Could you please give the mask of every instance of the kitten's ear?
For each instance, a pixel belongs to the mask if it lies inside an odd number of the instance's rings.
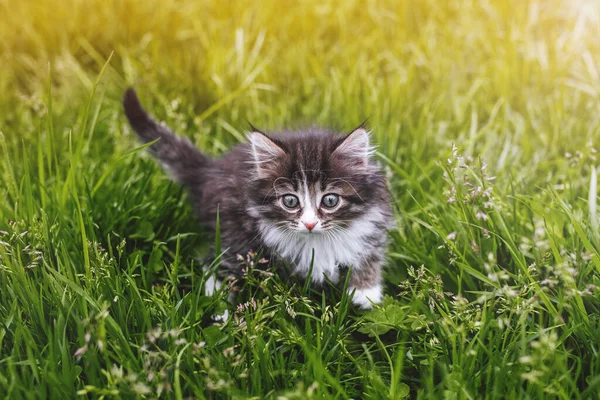
[[[273,161],[286,154],[284,150],[275,142],[264,134],[256,130],[247,135],[250,142],[253,159],[259,177],[264,177],[270,173],[273,169]]]
[[[334,155],[338,155],[345,158],[356,160],[357,166],[367,167],[370,157],[375,153],[375,148],[371,146],[369,132],[364,125],[361,125],[344,138],[337,146],[333,153]]]

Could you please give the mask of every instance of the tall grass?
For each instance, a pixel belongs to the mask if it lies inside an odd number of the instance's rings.
[[[598,230],[597,152],[600,129],[600,6],[597,1],[346,1],[342,3],[311,0],[290,4],[273,1],[212,2],[63,0],[58,2],[0,0],[0,310],[0,389],[6,398],[375,398],[598,398],[600,387],[600,290],[600,234]],[[240,255],[248,270],[229,322],[214,326],[209,316],[228,307],[225,291],[212,298],[203,296],[204,270],[217,266],[208,256],[215,240],[198,229],[184,193],[161,172],[129,133],[119,105],[122,91],[134,84],[153,113],[208,152],[218,155],[242,139],[248,121],[267,130],[315,123],[347,131],[368,117],[393,189],[397,223],[391,235],[385,303],[367,314],[353,309],[342,288],[312,289],[272,267],[261,271],[257,255]]]

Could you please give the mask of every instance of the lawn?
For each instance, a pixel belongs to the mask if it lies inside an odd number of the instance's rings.
[[[10,399],[65,398],[191,398],[354,399],[417,398],[473,399],[490,398],[600,398],[600,243],[597,169],[600,146],[600,3],[596,0],[525,0],[281,1],[69,0],[0,1],[0,393]],[[184,192],[165,175],[134,138],[121,109],[122,93],[133,85],[149,110],[206,152],[217,155],[243,140],[249,123],[268,131],[316,124],[347,132],[367,118],[393,193],[396,227],[390,231],[384,303],[368,313],[353,308],[342,286],[315,290],[275,265],[260,269],[255,254],[240,255],[247,268],[237,305],[228,305],[226,291],[205,297],[203,268],[218,268],[218,261],[207,257],[220,240],[200,230]],[[211,314],[230,308],[232,317],[224,324],[212,323]]]

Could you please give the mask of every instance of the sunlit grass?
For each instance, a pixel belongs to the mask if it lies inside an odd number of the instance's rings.
[[[598,346],[600,342],[600,269],[596,171],[600,118],[600,5],[597,1],[365,1],[281,3],[276,1],[212,2],[66,0],[58,2],[0,0],[0,329],[0,391],[9,398],[138,397],[197,398],[417,398],[595,398],[600,389]],[[124,88],[134,85],[151,111],[211,154],[219,154],[241,140],[249,122],[268,131],[316,123],[346,131],[368,118],[393,190],[398,227],[391,232],[385,304],[366,315],[353,309],[340,288],[312,291],[303,283],[250,268],[229,324],[212,326],[209,315],[225,307],[226,292],[214,298],[203,297],[201,267],[215,240],[198,229],[184,194],[144,153],[129,132],[119,104]]]

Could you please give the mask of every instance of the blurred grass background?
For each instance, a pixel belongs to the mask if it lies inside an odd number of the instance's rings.
[[[109,396],[235,397],[358,398],[424,397],[469,398],[594,397],[599,387],[599,280],[596,150],[600,133],[600,2],[596,0],[307,1],[288,3],[278,1],[68,0],[57,2],[0,0],[0,286],[0,385],[11,398],[84,395]],[[148,109],[207,151],[217,155],[243,139],[248,120],[266,131],[315,123],[347,131],[368,117],[394,192],[398,226],[393,232],[387,276],[389,297],[382,310],[361,316],[348,310],[345,297],[334,291],[321,300],[274,278],[249,280],[236,319],[221,329],[206,326],[206,316],[222,305],[202,297],[195,257],[206,252],[213,239],[198,234],[184,195],[145,157],[130,152],[138,145],[128,132],[120,105],[122,92],[135,85]],[[427,268],[409,275],[410,266]]]
[[[448,126],[435,136],[457,136],[473,122],[487,123],[494,112],[515,112],[514,120],[523,119],[523,126],[510,129],[525,156],[539,145],[550,151],[566,144],[558,122],[571,126],[597,111],[599,46],[598,5],[595,1],[562,2],[458,1],[344,2],[336,3],[305,1],[279,8],[279,2],[217,2],[128,1],[102,2],[69,0],[55,4],[44,2],[2,2],[2,85],[6,105],[18,95],[40,96],[46,86],[50,62],[58,105],[63,98],[77,96],[77,88],[90,88],[96,74],[111,53],[115,54],[103,83],[112,88],[111,97],[117,100],[125,83],[133,83],[167,99],[186,99],[184,106],[198,116],[231,116],[235,125],[241,112],[258,123],[275,126],[294,119],[344,125],[366,115],[388,132],[412,131],[418,123]],[[410,146],[411,135],[407,133],[402,147],[396,140],[383,143],[391,157],[406,148],[420,156],[422,146]],[[577,139],[590,140],[594,127],[577,125]],[[487,141],[498,133],[493,130],[485,135]],[[380,134],[380,140],[393,135]]]

